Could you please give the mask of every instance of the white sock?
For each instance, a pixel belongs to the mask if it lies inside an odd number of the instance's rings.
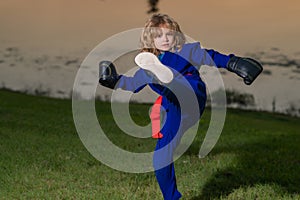
[[[135,58],[135,63],[140,67],[153,73],[161,82],[166,83],[170,83],[173,79],[173,74],[171,70],[166,66],[161,63],[157,57],[153,53],[147,52],[141,52],[143,53],[139,53]]]

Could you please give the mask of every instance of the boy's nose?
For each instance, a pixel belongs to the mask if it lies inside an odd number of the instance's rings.
[[[164,37],[165,41],[168,41],[168,38],[166,34]]]

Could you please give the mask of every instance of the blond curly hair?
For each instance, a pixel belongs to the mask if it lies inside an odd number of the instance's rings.
[[[180,28],[179,24],[173,19],[169,16],[165,14],[154,14],[146,23],[142,32],[140,40],[141,46],[141,51],[144,52],[150,52],[156,55],[160,55],[160,51],[155,47],[154,42],[154,38],[158,37],[161,33],[161,28],[166,28],[171,30],[174,34],[174,45],[171,51],[180,50],[185,42],[186,41],[185,37]]]

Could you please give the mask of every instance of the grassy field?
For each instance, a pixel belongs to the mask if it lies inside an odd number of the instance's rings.
[[[130,200],[141,199],[162,199],[160,192],[153,173],[133,174],[116,171],[99,162],[89,154],[79,139],[74,126],[70,100],[58,100],[41,97],[37,97],[0,90],[0,199],[126,199]],[[209,156],[199,160],[197,156],[201,142],[210,118],[210,111],[207,109],[200,123],[201,129],[192,145],[188,150],[175,164],[179,190],[183,193],[183,198],[188,200],[207,199],[300,199],[300,122],[299,118],[267,113],[235,110],[228,110],[225,126],[219,141]],[[111,133],[108,137],[119,146],[125,149],[140,151],[152,151],[155,145],[155,140],[149,139],[133,139],[116,128],[111,116],[109,103],[97,102],[96,109],[103,117],[100,123],[106,131]],[[149,123],[148,114],[149,105],[132,104],[129,109],[135,121],[141,125]]]

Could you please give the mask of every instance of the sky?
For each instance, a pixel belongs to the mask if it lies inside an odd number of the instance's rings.
[[[44,0],[1,0],[0,5],[0,23],[1,27],[0,42],[4,44],[13,44],[28,48],[40,49],[37,51],[70,53],[81,48],[91,49],[99,43],[110,36],[129,29],[142,27],[150,15],[147,14],[148,6],[146,0],[133,0],[127,1],[119,0]],[[207,1],[199,0],[161,0],[158,6],[161,13],[167,13],[179,22],[183,31],[206,47],[217,49],[224,52],[235,52],[240,54],[273,47],[279,48],[289,53],[298,52],[300,29],[300,1],[296,0],[277,1],[271,0],[228,0],[224,1],[214,0]]]

